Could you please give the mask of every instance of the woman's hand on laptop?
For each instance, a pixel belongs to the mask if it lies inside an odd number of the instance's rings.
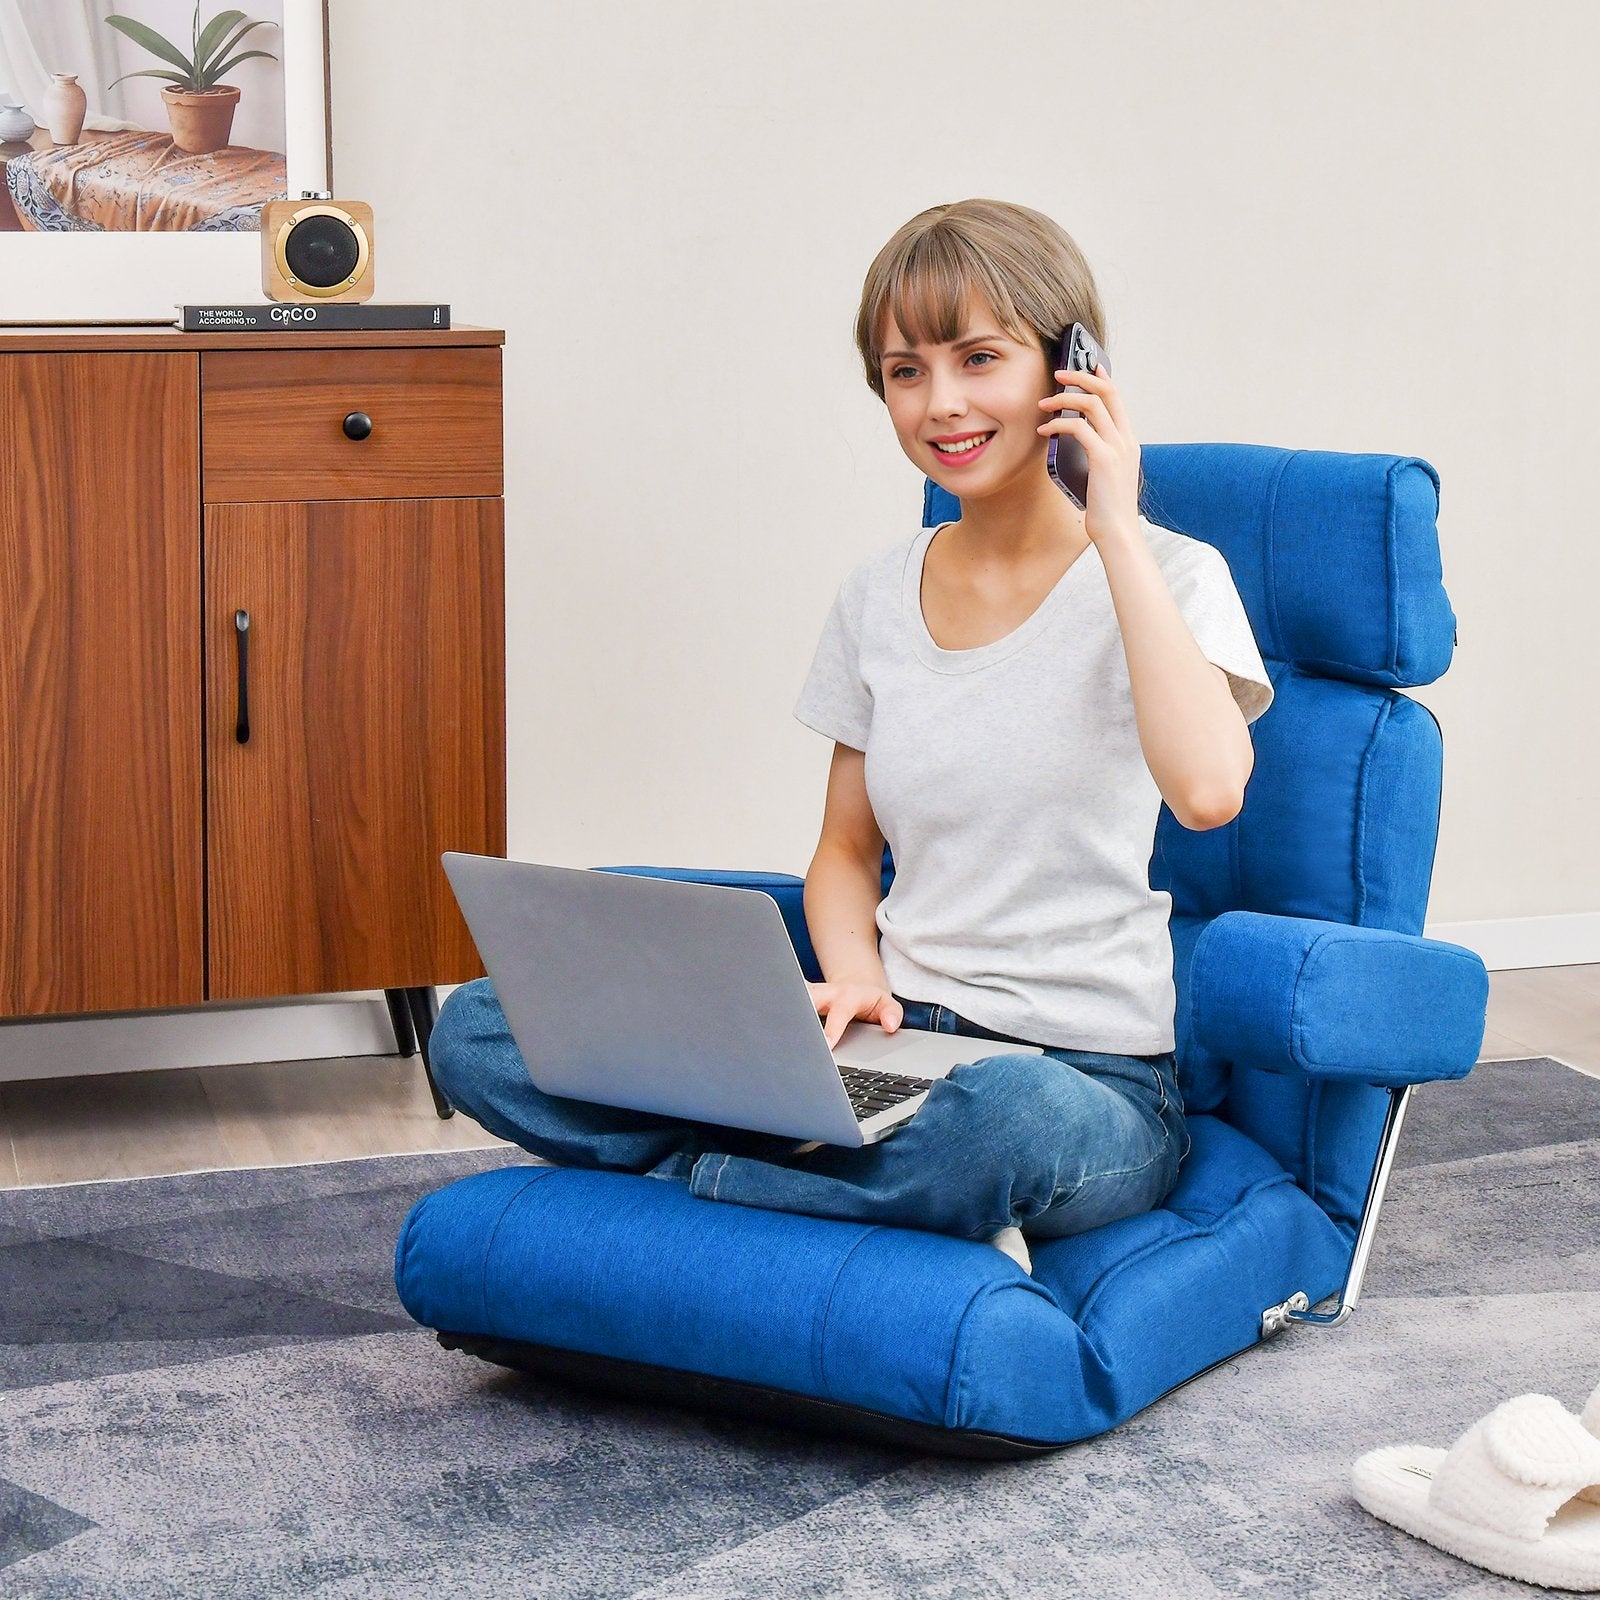
[[[903,1010],[890,991],[879,986],[855,983],[813,983],[808,981],[807,986],[824,1027],[825,1036],[830,1049],[835,1048],[849,1024],[854,1020],[877,1021],[887,1033],[894,1031],[903,1020]]]

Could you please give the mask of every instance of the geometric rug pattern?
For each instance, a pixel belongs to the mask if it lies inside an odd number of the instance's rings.
[[[794,1595],[1062,1597],[1235,1595],[1484,1597],[1538,1592],[1473,1568],[1366,1515],[1349,1493],[1349,1462],[1380,1443],[1445,1445],[1504,1398],[1538,1390],[1576,1410],[1600,1379],[1600,1082],[1548,1058],[1479,1064],[1464,1081],[1422,1085],[1413,1095],[1360,1304],[1340,1329],[1295,1328],[1188,1383],[1108,1435],[1032,1460],[1002,1463],[930,1456],[595,1394],[446,1352],[399,1307],[391,1275],[397,1228],[416,1198],[463,1175],[536,1158],[505,1148],[0,1191],[0,1595],[56,1600],[534,1596],[701,1600]]]

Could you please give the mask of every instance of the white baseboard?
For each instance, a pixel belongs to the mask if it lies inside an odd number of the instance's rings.
[[[394,1039],[382,990],[253,1002],[219,1003],[194,1009],[0,1021],[0,1082],[148,1069],[394,1054]],[[1464,946],[1478,954],[1489,970],[1600,963],[1600,912],[1425,925],[1425,936]],[[436,990],[441,1004],[455,985]]]
[[[1593,912],[1478,921],[1425,924],[1424,936],[1464,946],[1478,954],[1489,971],[1600,963],[1600,912]]]
[[[0,1082],[153,1069],[396,1054],[396,1044],[384,994],[379,990],[249,1002],[217,1003],[198,1008],[0,1021]],[[440,985],[435,989],[440,1005],[457,985]]]

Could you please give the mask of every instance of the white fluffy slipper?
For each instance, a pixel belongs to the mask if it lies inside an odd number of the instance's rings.
[[[1364,1454],[1352,1466],[1354,1496],[1370,1513],[1456,1556],[1495,1573],[1548,1588],[1588,1593],[1600,1591],[1600,1391],[1598,1387],[1578,1418],[1548,1394],[1527,1394],[1508,1400],[1467,1430],[1448,1451],[1423,1445],[1389,1445]]]

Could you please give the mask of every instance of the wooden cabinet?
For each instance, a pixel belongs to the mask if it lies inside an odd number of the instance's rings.
[[[505,854],[505,785],[501,333],[459,328],[445,333],[186,335],[174,331],[0,330],[0,893],[0,1016],[194,1006],[212,1000],[456,983],[484,974],[438,860],[442,850]]]

